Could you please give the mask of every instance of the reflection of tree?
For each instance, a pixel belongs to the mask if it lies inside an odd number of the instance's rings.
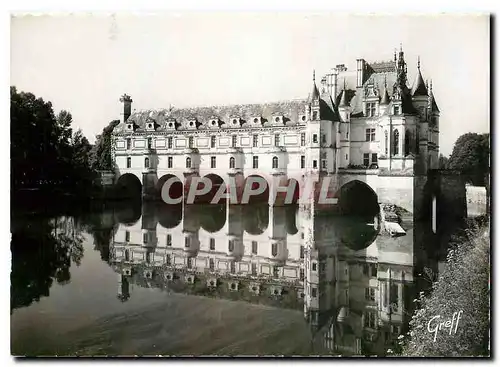
[[[54,280],[59,284],[67,284],[71,280],[70,267],[72,262],[79,266],[83,257],[83,237],[76,227],[74,221],[70,218],[61,218],[50,224],[46,222],[40,226],[23,228],[12,233],[11,247],[12,257],[11,286],[11,309],[28,306],[34,301],[39,301],[42,296],[47,296]]]

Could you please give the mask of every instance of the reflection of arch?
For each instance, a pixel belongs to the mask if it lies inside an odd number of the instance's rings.
[[[250,175],[245,179],[244,190],[249,190],[249,189],[256,190],[259,188],[260,184],[265,185],[265,189],[262,194],[249,196],[248,204],[255,203],[264,202],[268,203],[269,199],[270,190],[270,186],[265,178],[259,175]],[[250,183],[250,178],[259,180],[257,182],[253,181]],[[250,187],[247,189],[247,183]]]
[[[200,227],[206,231],[210,233],[214,233],[220,231],[224,227],[226,220],[226,205],[204,205],[196,208],[196,211],[191,214],[199,216]]]
[[[162,197],[162,189],[165,184],[169,179],[173,179],[172,183],[169,188],[168,193],[168,197],[174,200],[182,197],[184,188],[183,187],[183,183],[177,176],[170,174],[164,174],[158,181],[156,187],[156,191],[161,199]]]
[[[158,222],[163,228],[170,229],[177,227],[181,223],[182,219],[182,204],[171,205],[160,203],[157,207],[156,215],[157,215]]]
[[[406,130],[405,135],[404,152],[405,156],[409,155],[411,151],[411,132],[408,130]]]
[[[128,226],[131,226],[138,222],[141,217],[142,213],[142,202],[137,200],[130,201],[129,199],[125,201],[121,201],[115,210],[116,215],[116,219],[119,223],[124,224]]]
[[[274,156],[272,159],[272,168],[278,168],[278,157]]]
[[[353,180],[343,185],[340,189],[339,205],[342,213],[347,214],[367,215],[373,217],[379,213],[378,197],[372,188],[364,182],[357,180]]]
[[[369,219],[367,217],[351,215],[336,215],[334,216],[320,218],[320,226],[326,226],[335,228],[335,240],[354,251],[358,251],[366,248],[374,242],[379,232],[380,227],[373,224],[373,218]]]
[[[394,130],[393,135],[393,142],[392,153],[394,155],[398,155],[399,153],[399,132],[398,130]]]
[[[128,173],[124,173],[126,174],[121,175],[117,181],[115,186],[118,198],[137,198],[141,197],[142,189],[142,185],[139,179],[134,174]]]
[[[252,235],[259,235],[263,233],[267,228],[269,223],[269,208],[267,204],[265,205],[243,205],[243,213],[242,215],[244,230],[248,233]]]
[[[285,224],[286,228],[286,232],[290,235],[295,235],[298,231],[298,229],[296,223],[296,217],[297,209],[294,205],[293,207],[289,206],[285,208],[286,220]]]

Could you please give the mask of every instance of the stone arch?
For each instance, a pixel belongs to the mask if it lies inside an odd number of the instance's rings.
[[[171,174],[163,174],[158,181],[156,186],[156,190],[158,197],[158,199],[166,203],[168,202],[164,199],[168,199],[162,195],[166,195],[174,201],[178,201],[180,202],[179,198],[182,198],[184,190],[184,185],[182,180],[175,175]],[[167,181],[172,182],[172,183],[166,192],[162,194],[162,190]],[[172,181],[168,180],[172,179]]]
[[[219,174],[211,173],[204,176],[203,175],[203,179],[208,179],[211,183],[211,188],[209,192],[203,195],[196,195],[194,203],[197,204],[211,204],[214,198],[221,187],[222,185],[224,188],[224,192],[228,191],[225,189],[226,183],[223,178]],[[225,194],[223,198],[216,198],[217,200],[216,204],[226,204]],[[199,181],[197,189],[201,190],[204,186],[204,183],[200,182]]]
[[[115,185],[116,194],[117,198],[121,198],[134,199],[141,198],[142,192],[142,185],[141,181],[135,174],[129,173],[123,173],[118,179]]]
[[[375,191],[366,183],[355,179],[344,184],[337,193],[337,197],[339,200],[339,208],[342,213],[347,214],[374,216],[378,215],[379,211],[378,197]]]
[[[249,196],[248,199],[248,203],[241,203],[245,204],[264,203],[262,202],[268,203],[270,195],[270,185],[268,181],[264,176],[257,174],[253,174],[248,176],[245,180],[244,187],[242,195],[242,201],[245,197],[245,191],[250,189],[257,190],[260,185],[265,185],[265,189],[261,194]],[[252,181],[248,180],[252,177]],[[256,179],[260,182],[255,182]]]

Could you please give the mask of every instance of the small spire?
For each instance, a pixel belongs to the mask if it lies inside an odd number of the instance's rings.
[[[388,74],[384,73],[384,86],[386,89],[387,85],[387,75]]]
[[[345,91],[346,87],[346,80],[344,76],[343,85],[344,83],[344,88],[343,88]]]
[[[420,71],[420,56],[418,56],[417,67]]]
[[[390,100],[387,89],[387,74],[384,74],[384,89],[382,95],[382,97],[380,103],[381,105],[385,105],[389,104]]]
[[[430,92],[432,92],[432,79],[430,79],[429,88]]]
[[[315,82],[315,69],[313,69],[313,82]]]

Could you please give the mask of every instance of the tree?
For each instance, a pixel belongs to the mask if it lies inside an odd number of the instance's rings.
[[[93,170],[109,170],[113,169],[112,161],[111,157],[112,137],[111,135],[114,127],[118,125],[120,121],[118,120],[113,120],[103,129],[102,134],[96,137],[96,142],[92,150],[90,160],[90,165]]]
[[[466,176],[467,181],[478,186],[485,186],[489,178],[489,157],[490,153],[489,134],[466,133],[458,138],[448,162],[447,168],[459,171]]]

